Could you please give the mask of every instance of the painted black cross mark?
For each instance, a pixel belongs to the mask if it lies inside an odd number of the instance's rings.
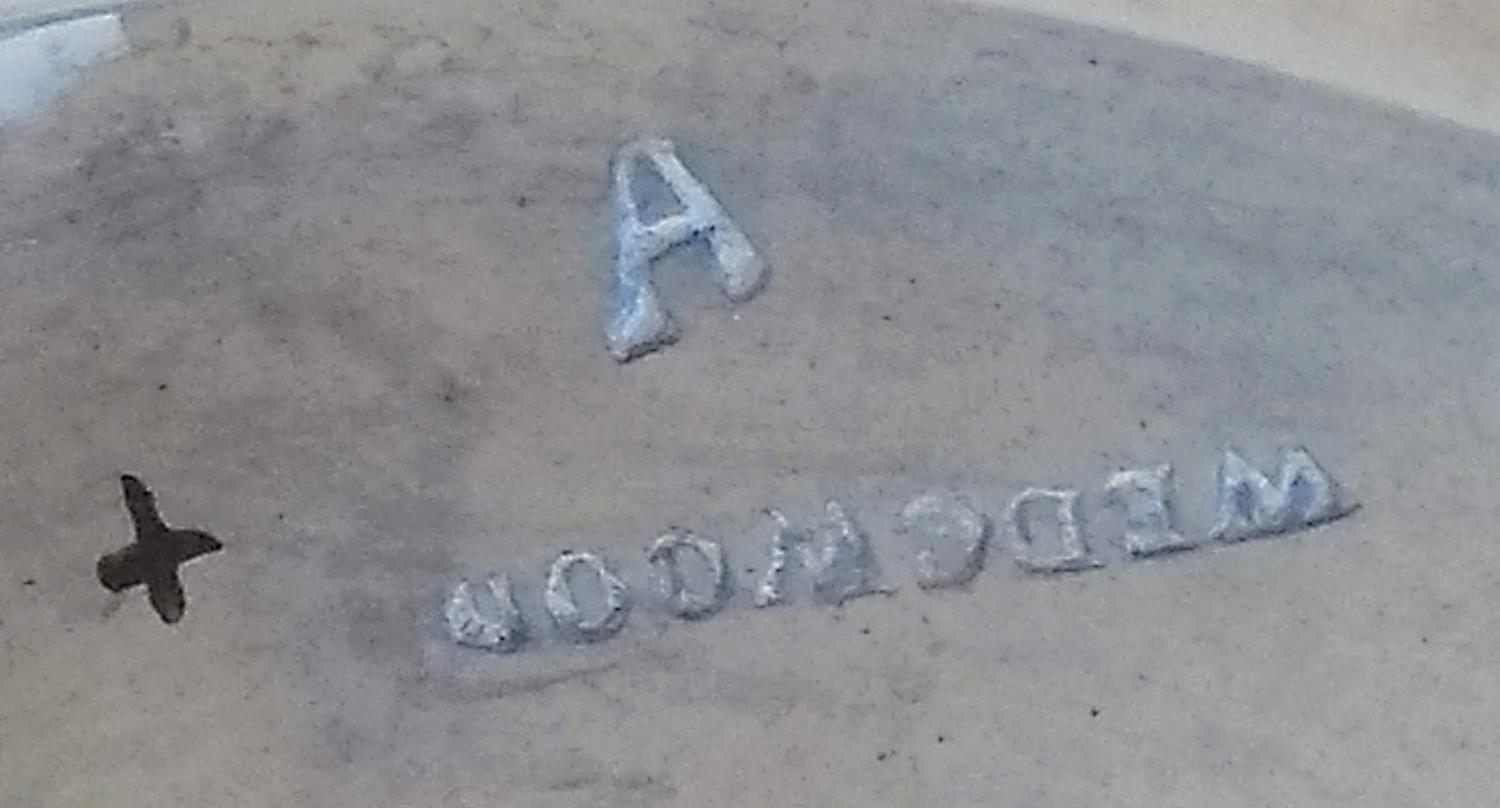
[[[137,478],[124,474],[121,478],[125,503],[133,520],[136,537],[132,544],[100,558],[97,565],[98,580],[109,590],[117,592],[142,584],[146,586],[150,603],[165,623],[173,624],[182,618],[186,606],[185,593],[178,574],[178,567],[187,561],[222,549],[222,543],[203,531],[169,528],[159,515],[152,492]]]

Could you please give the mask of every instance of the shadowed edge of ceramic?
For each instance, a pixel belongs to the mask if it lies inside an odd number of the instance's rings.
[[[21,119],[44,108],[56,96],[78,80],[77,73],[88,66],[124,53],[128,45],[120,15],[113,9],[102,11],[93,7],[0,24],[0,91],[0,125]]]

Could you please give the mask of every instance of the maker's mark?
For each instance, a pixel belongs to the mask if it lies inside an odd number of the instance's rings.
[[[731,219],[708,188],[684,166],[669,140],[641,140],[625,145],[614,157],[611,170],[615,247],[605,336],[608,350],[617,361],[624,362],[676,341],[678,331],[675,321],[661,299],[653,278],[652,263],[672,250],[700,237],[708,241],[715,265],[714,276],[725,298],[736,304],[753,298],[765,284],[768,273],[765,263],[737,224]],[[638,164],[647,164],[676,198],[681,210],[649,223],[643,221],[633,190]]]
[[[169,528],[158,513],[153,493],[136,477],[128,474],[121,477],[125,504],[131,515],[136,539],[124,548],[101,557],[97,563],[97,574],[101,583],[112,592],[118,592],[140,585],[146,586],[149,601],[162,620],[169,624],[178,622],[185,612],[186,598],[178,569],[181,565],[198,557],[220,551],[223,546],[220,541],[202,530]]]

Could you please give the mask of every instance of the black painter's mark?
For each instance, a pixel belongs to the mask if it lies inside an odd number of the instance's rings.
[[[172,624],[181,619],[185,610],[186,599],[177,568],[187,561],[222,549],[222,543],[203,531],[169,528],[159,515],[152,492],[136,477],[124,474],[121,479],[126,507],[131,515],[136,535],[135,541],[121,550],[102,556],[96,565],[100,582],[111,591],[118,592],[142,584],[146,586],[150,603],[165,623]]]

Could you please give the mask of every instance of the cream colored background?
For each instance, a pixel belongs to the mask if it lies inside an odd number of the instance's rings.
[[[1028,10],[1179,43],[1329,83],[1474,126],[1500,129],[1500,3],[1476,0],[974,0],[981,4]],[[0,22],[73,9],[122,5],[41,0],[0,0]]]
[[[993,4],[1036,11],[1114,28],[1255,62],[1302,77],[1323,81],[1470,125],[1494,129],[1500,126],[1500,4],[1479,0],[1008,0]]]

